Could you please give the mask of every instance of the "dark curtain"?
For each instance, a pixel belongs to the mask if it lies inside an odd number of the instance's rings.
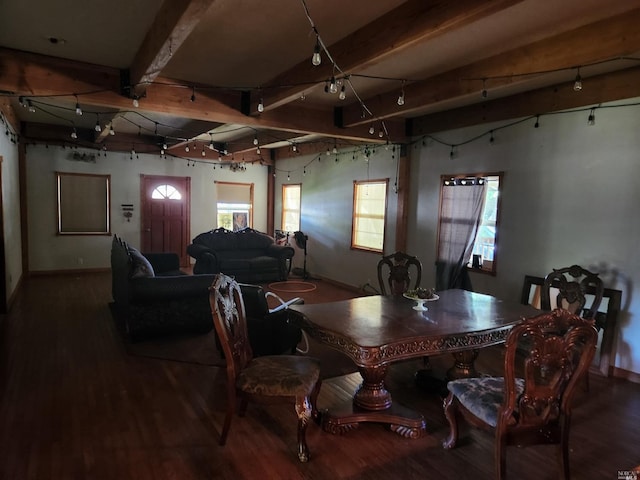
[[[438,256],[436,263],[436,290],[444,290],[454,288],[472,289],[470,278],[466,267],[469,261],[483,211],[487,188],[487,183],[481,178],[464,178],[466,179],[444,180],[442,187],[442,201],[441,205]]]

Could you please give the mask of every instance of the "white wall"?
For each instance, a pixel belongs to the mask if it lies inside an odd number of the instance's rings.
[[[5,255],[5,269],[6,295],[8,300],[15,290],[22,275],[22,252],[20,218],[19,166],[19,157],[17,144],[11,142],[10,136],[5,135],[6,125],[2,125],[2,130],[0,134],[0,155],[2,159],[2,185],[3,227]]]
[[[37,145],[27,147],[27,181],[29,248],[29,266],[31,271],[51,271],[75,269],[106,268],[110,266],[111,236],[56,236],[56,192],[55,171],[111,175],[111,231],[135,246],[140,247],[140,174],[146,174],[191,177],[191,239],[200,233],[216,227],[216,197],[214,181],[254,183],[254,229],[266,231],[266,212],[267,180],[266,167],[247,165],[246,171],[233,172],[226,168],[213,168],[210,164],[198,163],[194,166],[188,166],[185,160],[173,158],[162,159],[158,155],[142,154],[132,160],[129,153],[114,152],[96,158],[95,164],[71,160],[73,152],[96,154],[94,150],[74,149]],[[134,204],[134,214],[129,223],[124,217],[121,206],[124,202]],[[80,257],[83,263],[79,264]]]
[[[503,128],[511,122],[467,128],[433,135],[446,143],[459,144],[487,132],[482,138],[455,149],[454,158],[450,158],[451,148],[429,139],[418,139],[408,150],[411,166],[407,252],[419,256],[425,268],[423,286],[434,286],[440,174],[504,171],[497,276],[471,273],[474,290],[519,302],[524,274],[543,276],[553,269],[576,264],[600,273],[606,286],[623,290],[623,304],[618,327],[615,366],[640,374],[640,348],[634,340],[640,337],[640,257],[637,246],[640,240],[640,185],[640,105],[596,109],[596,126],[587,126],[588,111],[541,116],[539,129],[534,128],[534,119]],[[371,280],[376,286],[375,267],[380,255],[350,250],[353,180],[388,177],[392,188],[397,167],[389,151],[379,148],[367,167],[361,156],[352,161],[352,152],[342,154],[337,164],[332,157],[320,156],[320,162],[309,156],[278,162],[275,224],[280,218],[280,184],[285,183],[302,183],[302,230],[309,235],[308,262],[310,273],[358,287]],[[385,253],[393,252],[397,196],[390,187],[388,232]],[[604,106],[633,104],[636,99]],[[493,145],[489,141],[490,129],[495,129]]]

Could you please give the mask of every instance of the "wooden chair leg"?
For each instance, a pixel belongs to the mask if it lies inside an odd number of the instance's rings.
[[[235,409],[237,400],[235,393],[236,392],[230,391],[228,395],[227,402],[227,409],[222,429],[220,436],[219,443],[221,446],[225,445],[229,430],[231,425],[232,419],[235,413]]]
[[[563,420],[562,427],[560,443],[558,452],[560,464],[561,471],[563,475],[565,480],[570,480],[569,450],[569,434],[570,418],[565,417]]]
[[[306,441],[306,430],[312,415],[312,410],[310,398],[307,396],[302,397],[297,397],[296,400],[295,408],[298,419],[298,458],[300,462],[309,462],[310,454]]]
[[[504,480],[506,477],[506,439],[502,436],[496,436],[495,443],[495,456],[496,478],[499,480]]]
[[[449,393],[445,399],[443,404],[445,416],[449,424],[449,436],[442,443],[444,449],[451,449],[455,447],[458,436],[457,413],[457,401],[453,393]]]
[[[317,408],[317,399],[319,395],[322,383],[322,379],[319,379],[314,388],[312,392],[310,397],[311,407],[311,411],[312,419],[318,424],[320,424],[320,414]]]

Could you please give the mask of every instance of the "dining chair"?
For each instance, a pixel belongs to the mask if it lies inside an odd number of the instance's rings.
[[[306,432],[309,421],[319,419],[316,402],[321,386],[319,360],[301,355],[279,355],[254,357],[248,337],[246,313],[240,285],[232,278],[223,274],[217,274],[210,288],[209,299],[215,328],[225,354],[227,378],[227,408],[219,443],[225,444],[239,399],[239,415],[244,416],[249,401],[295,401],[295,410],[298,419],[297,436],[297,457],[302,462],[308,462],[310,455],[306,440]]]
[[[455,448],[458,438],[457,416],[461,416],[471,425],[495,432],[495,458],[496,478],[500,480],[506,478],[506,450],[509,445],[524,446],[540,444],[557,444],[562,472],[565,479],[569,480],[569,432],[571,420],[571,405],[577,382],[586,374],[595,352],[597,333],[592,322],[563,309],[557,309],[523,320],[510,331],[506,340],[506,351],[504,361],[504,377],[481,377],[453,380],[446,385],[449,393],[444,402],[444,412],[451,430],[442,445],[445,449]]]
[[[411,289],[417,289],[420,285],[422,273],[422,265],[418,258],[400,251],[394,253],[383,257],[377,264],[377,272],[380,289],[382,295],[387,295],[387,286],[391,295],[401,295]],[[412,282],[411,275],[412,271],[415,275],[415,282]]]
[[[604,285],[598,274],[589,271],[577,265],[555,269],[545,277],[540,297],[541,309],[549,311],[553,308],[563,308],[588,319],[595,319],[602,300],[604,291]],[[594,292],[593,299],[589,307],[585,308],[587,301],[587,293],[590,289]],[[554,301],[552,304],[552,295]]]

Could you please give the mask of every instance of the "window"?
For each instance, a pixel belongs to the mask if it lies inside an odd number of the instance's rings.
[[[216,182],[217,192],[217,226],[235,231],[252,226],[253,185],[254,184],[248,184],[224,182]]]
[[[385,219],[386,213],[386,201],[388,185],[388,179],[383,180],[363,181],[354,181],[352,237],[351,248],[367,250],[382,253],[384,244]]]
[[[57,196],[58,234],[65,235],[103,235],[110,234],[110,175],[98,175],[67,173],[56,172],[57,186]]]
[[[152,199],[160,199],[177,200],[181,200],[181,195],[179,191],[175,187],[171,185],[160,185],[153,190],[152,195]]]
[[[281,227],[283,231],[288,232],[300,231],[301,205],[301,184],[291,184],[289,185],[282,185],[282,216]]]
[[[502,174],[482,174],[442,176],[441,198],[438,239],[438,261],[450,265],[457,264],[462,268],[467,267],[495,274],[500,190]]]
[[[472,253],[472,258],[469,266],[476,268],[480,266],[482,270],[489,271],[495,274],[495,268],[494,270],[498,218],[499,196],[501,181],[501,175],[487,175],[486,180],[488,186],[485,198],[485,204],[476,236]],[[476,265],[472,265],[475,257]]]

